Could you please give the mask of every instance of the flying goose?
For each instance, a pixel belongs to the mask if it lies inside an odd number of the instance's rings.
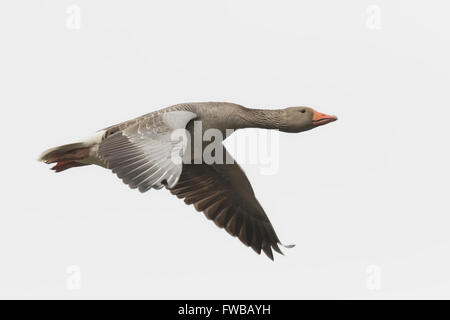
[[[226,129],[256,128],[277,129],[284,132],[295,133],[309,130],[336,120],[336,117],[320,113],[308,107],[291,107],[273,110],[251,109],[236,104],[220,102],[194,103],[177,104],[98,131],[94,137],[85,141],[52,148],[42,153],[39,160],[48,164],[57,163],[51,169],[58,172],[74,167],[95,164],[112,170],[129,187],[145,192],[152,188],[156,189],[165,188],[189,205],[193,204],[196,210],[203,212],[208,219],[213,220],[218,227],[223,228],[230,234],[239,238],[245,245],[250,247],[259,254],[263,251],[273,261],[272,249],[281,254],[280,241],[264,210],[256,198],[250,183],[240,166],[234,161],[216,161],[211,163],[197,157],[194,148],[187,148],[194,143],[191,136],[195,135],[195,121],[201,121],[201,135],[209,129],[219,130],[224,137],[230,132]],[[219,140],[216,150],[223,151],[219,159],[232,159]],[[181,157],[184,161],[175,161],[174,155]],[[185,161],[188,152],[191,156]],[[174,132],[179,135],[174,139]],[[204,141],[200,148],[205,148]]]

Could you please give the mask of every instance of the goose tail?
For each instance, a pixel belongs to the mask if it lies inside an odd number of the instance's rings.
[[[51,168],[56,172],[60,172],[68,169],[74,167],[96,164],[103,165],[99,161],[97,154],[98,145],[101,141],[104,132],[99,132],[99,133],[83,142],[72,143],[59,146],[46,150],[39,156],[38,160],[47,164],[57,163]]]
[[[56,172],[60,172],[70,168],[85,165],[84,163],[80,162],[81,161],[89,156],[90,150],[90,146],[86,146],[85,144],[80,142],[81,143],[76,143],[68,144],[52,148],[45,151],[41,154],[38,160],[47,163],[47,164],[56,163],[51,169]]]

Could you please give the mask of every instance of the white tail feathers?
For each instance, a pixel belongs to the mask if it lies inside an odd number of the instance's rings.
[[[85,139],[84,141],[70,144],[63,145],[52,148],[46,150],[39,156],[38,161],[46,161],[46,159],[50,154],[55,152],[62,153],[76,149],[84,148],[86,147],[90,147],[101,142],[105,133],[105,130],[101,130]]]
[[[94,164],[103,165],[103,164],[97,156],[96,152],[98,145],[102,140],[105,131],[103,130],[90,137],[83,142],[79,142],[70,144],[63,145],[46,150],[39,156],[38,160],[47,163],[57,163],[52,169],[58,172],[65,170],[72,167]]]
[[[86,143],[82,142],[77,142],[79,143],[75,143],[63,145],[52,148],[46,150],[39,156],[38,161],[42,161],[45,162],[48,160],[52,153],[54,154],[59,153],[63,153],[77,149],[83,148],[87,147]]]

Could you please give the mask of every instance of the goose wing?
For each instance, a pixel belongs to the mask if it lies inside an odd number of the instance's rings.
[[[160,113],[150,117],[146,117],[127,127],[110,135],[101,142],[98,149],[98,154],[112,171],[127,184],[132,188],[138,188],[142,193],[152,188],[159,189],[166,185],[171,188],[178,182],[182,169],[182,159],[186,149],[187,135],[184,129],[189,121],[195,118],[197,114],[187,111],[169,111],[171,112]]]
[[[223,228],[232,236],[236,236],[247,246],[251,246],[259,255],[263,251],[273,261],[273,254],[272,249],[282,254],[278,244],[281,244],[271,223],[256,197],[249,181],[241,167],[234,160],[234,164],[184,164],[179,181],[170,191],[179,198],[183,198],[186,204],[193,204],[196,210],[203,212],[208,219],[213,220],[218,227]],[[230,155],[227,155],[228,159],[232,159]]]

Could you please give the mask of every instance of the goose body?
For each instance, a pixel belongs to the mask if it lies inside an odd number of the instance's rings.
[[[308,130],[336,120],[336,117],[323,114],[306,107],[294,107],[272,110],[251,109],[235,104],[223,102],[204,102],[179,104],[164,108],[131,120],[114,125],[99,131],[93,138],[86,141],[62,146],[47,150],[40,156],[40,160],[49,163],[57,163],[52,169],[58,172],[74,167],[94,164],[110,169],[127,185],[144,193],[152,188],[156,189],[167,188],[170,192],[202,212],[219,227],[236,237],[259,254],[263,251],[273,261],[273,250],[282,253],[279,247],[280,241],[264,210],[256,198],[251,185],[244,172],[222,145],[222,140],[202,141],[200,145],[194,143],[196,134],[204,135],[209,130],[214,130],[225,138],[233,131],[243,128],[257,128],[276,129],[287,132],[299,132]],[[202,157],[207,144],[214,146],[214,161],[208,161]]]

